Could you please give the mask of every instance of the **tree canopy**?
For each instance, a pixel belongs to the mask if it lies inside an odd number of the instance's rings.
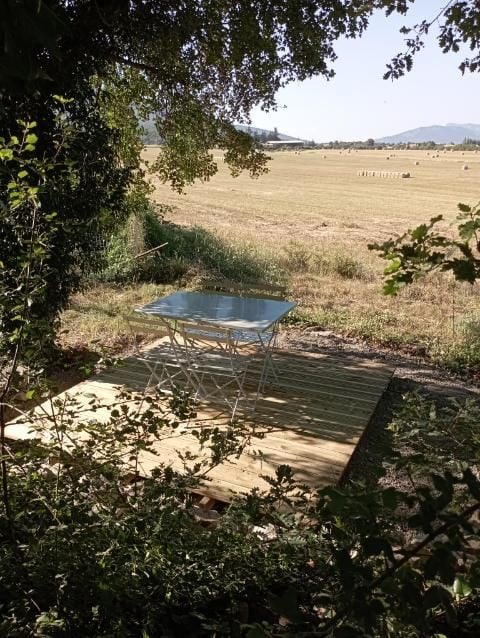
[[[1,34],[0,77],[4,88],[2,98],[18,103],[20,96],[59,94],[75,99],[79,82],[98,77],[96,96],[108,89],[111,78],[129,87],[131,99],[139,109],[156,114],[160,134],[165,143],[157,168],[161,176],[180,188],[195,178],[207,178],[216,170],[208,151],[215,146],[233,149],[226,157],[234,172],[246,168],[255,176],[262,171],[266,158],[246,137],[231,126],[236,121],[247,121],[252,107],[273,108],[277,90],[292,80],[302,80],[317,74],[331,79],[336,56],[334,46],[339,37],[359,37],[367,27],[370,16],[377,10],[406,14],[414,0],[358,0],[325,2],[308,0],[234,2],[223,0],[173,2],[143,1],[47,0],[36,2],[28,0],[8,0],[4,8]],[[461,69],[475,71],[478,67],[478,8],[475,1],[450,1],[438,14],[427,16],[420,24],[405,29],[406,50],[396,56],[388,66],[386,77],[398,77],[412,67],[414,55],[424,44],[426,36],[434,22],[440,25],[439,45],[443,51],[457,51],[462,41],[473,50],[472,57],[462,62]]]
[[[224,159],[234,176],[245,170],[256,177],[265,171],[268,158],[255,139],[234,127],[235,122],[248,123],[252,107],[275,108],[275,94],[286,83],[318,75],[331,79],[334,73],[335,43],[341,37],[354,38],[362,35],[374,11],[406,14],[415,0],[335,0],[328,2],[305,0],[233,2],[229,0],[183,1],[133,0],[6,0],[2,5],[0,32],[0,134],[7,147],[21,137],[24,124],[35,124],[35,155],[70,169],[55,176],[53,168],[39,191],[39,209],[56,212],[59,225],[45,264],[50,272],[47,316],[50,327],[105,237],[127,215],[126,194],[142,180],[139,134],[141,118],[153,117],[163,143],[153,168],[159,177],[179,190],[197,179],[207,180],[218,170],[211,148],[224,148]],[[405,28],[406,48],[387,65],[386,77],[396,78],[411,69],[414,57],[435,22],[440,27],[438,43],[444,52],[457,51],[463,43],[473,52],[461,65],[461,70],[478,70],[478,4],[473,0],[450,0],[443,9],[414,26]],[[4,280],[13,287],[22,263],[22,247],[29,243],[20,230],[31,228],[30,209],[16,206],[15,227],[6,207],[1,220]],[[0,175],[0,194],[5,204],[17,159],[6,154]],[[30,187],[39,189],[34,170],[30,174]],[[2,309],[3,321],[10,322],[15,315]]]

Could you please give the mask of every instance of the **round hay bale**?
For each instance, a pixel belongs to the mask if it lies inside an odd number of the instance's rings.
[[[386,160],[389,160],[391,158],[388,156],[387,155]]]
[[[415,165],[417,166],[421,164],[420,163],[419,161],[415,161],[414,164]]]
[[[463,170],[469,170],[469,166],[467,165],[463,165]]]
[[[410,173],[408,172],[402,172],[401,174],[401,178],[410,178]]]

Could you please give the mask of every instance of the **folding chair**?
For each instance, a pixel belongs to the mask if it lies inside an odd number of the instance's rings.
[[[170,347],[170,343],[163,343],[153,349],[143,350],[139,348],[137,339],[138,335],[146,335],[154,337],[158,339],[170,336],[168,330],[164,324],[154,317],[134,312],[123,316],[134,338],[134,344],[137,359],[144,363],[150,374],[146,385],[146,389],[155,385],[158,390],[170,393],[172,389],[176,384],[181,382],[184,374],[182,369],[179,365]]]
[[[150,373],[148,385],[155,381],[156,388],[170,394],[176,386],[185,386],[190,390],[193,400],[220,401],[228,406],[233,420],[240,400],[249,401],[244,389],[245,377],[250,358],[235,356],[233,349],[228,345],[231,340],[230,331],[222,328],[215,329],[214,341],[205,339],[206,329],[211,326],[161,318],[136,312],[126,317],[130,330],[136,334],[140,332],[169,337],[169,342],[149,351],[136,350],[138,358],[145,363]]]
[[[277,323],[268,330],[260,332],[245,330],[233,330],[230,336],[231,347],[237,352],[242,348],[250,346],[257,346],[263,356],[263,364],[256,396],[263,391],[269,372],[278,384],[278,375],[272,357],[272,351],[275,349],[280,325]],[[286,286],[276,285],[264,283],[244,282],[239,283],[224,279],[220,280],[205,280],[202,285],[202,290],[211,293],[244,297],[248,297],[286,301],[288,290]],[[205,332],[205,338],[208,338],[208,334],[212,335],[215,330],[211,328]]]

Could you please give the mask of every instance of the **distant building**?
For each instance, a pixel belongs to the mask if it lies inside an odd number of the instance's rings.
[[[312,145],[311,143],[304,140],[278,140],[274,141],[267,141],[262,144],[266,147],[274,148],[278,148],[284,146],[290,148],[301,148]]]

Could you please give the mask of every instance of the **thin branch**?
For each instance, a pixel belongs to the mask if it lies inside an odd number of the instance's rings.
[[[168,242],[166,242],[162,244],[148,250],[140,253],[134,256],[135,259],[142,257],[158,250],[168,245]]]
[[[390,578],[402,567],[413,558],[419,555],[422,550],[437,538],[447,532],[457,521],[448,521],[430,533],[410,551],[406,552],[402,559],[396,561],[382,574],[373,581],[368,588],[371,593]],[[348,611],[344,610],[328,621],[326,625],[316,634],[299,634],[304,638],[308,635],[324,636],[340,621],[346,618]],[[480,501],[478,501],[464,511],[457,515],[457,519],[469,520],[474,513],[480,510]]]
[[[161,71],[159,68],[153,65],[138,62],[118,56],[113,57],[113,62],[141,70],[151,73],[157,74]]]

